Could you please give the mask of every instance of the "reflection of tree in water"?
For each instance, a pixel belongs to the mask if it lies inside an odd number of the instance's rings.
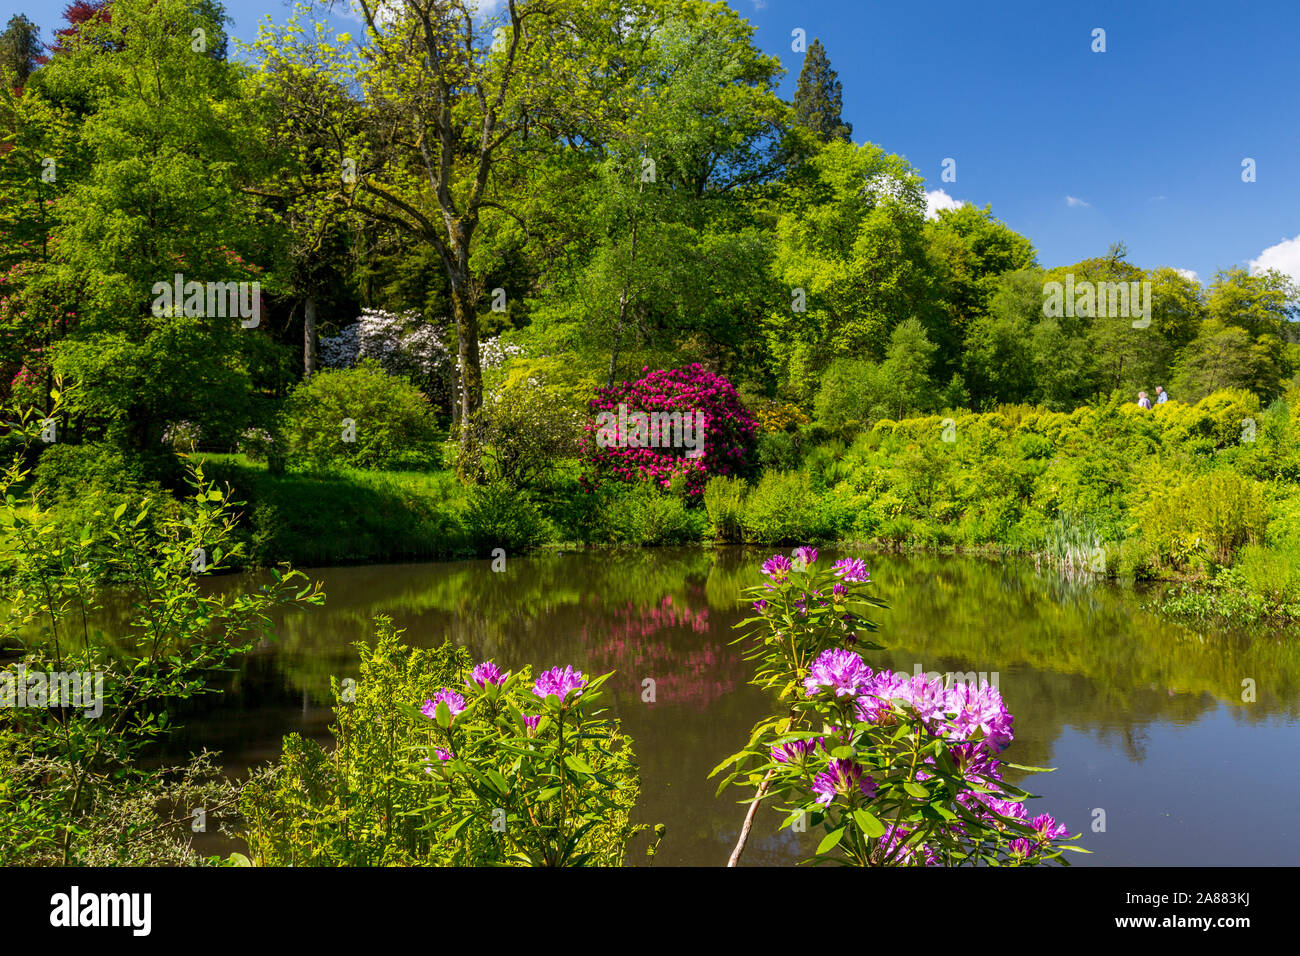
[[[630,600],[613,607],[595,597],[584,604],[590,615],[579,627],[578,636],[584,647],[584,655],[595,672],[617,671],[616,684],[634,694],[642,694],[644,679],[653,679],[657,705],[687,706],[704,711],[718,698],[732,693],[749,678],[740,650],[712,637],[708,605],[692,611],[691,599],[703,604],[703,588],[697,585],[690,588],[686,602],[666,594],[656,603],[640,604]]]

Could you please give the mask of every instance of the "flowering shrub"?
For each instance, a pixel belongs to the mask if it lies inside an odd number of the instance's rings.
[[[653,481],[668,489],[676,478],[684,481],[686,494],[699,496],[710,476],[735,474],[744,469],[752,450],[756,423],[739,399],[733,386],[723,377],[694,364],[682,369],[654,371],[637,380],[599,389],[589,405],[594,420],[588,424],[585,453],[595,473],[626,482]],[[649,437],[619,420],[620,405],[625,406],[626,416],[648,412],[653,424],[656,413],[679,413],[684,419],[700,412],[703,430],[698,457],[683,445],[670,448],[665,436],[659,435],[660,441],[646,440],[658,434],[659,428],[652,424]]]
[[[449,401],[449,387],[454,360],[438,327],[420,321],[415,313],[392,313],[381,310],[366,310],[352,323],[340,329],[338,337],[320,337],[318,352],[322,367],[339,369],[352,368],[362,360],[373,359],[389,374],[407,377],[433,400]]]
[[[791,403],[774,400],[765,400],[754,406],[754,415],[760,431],[765,433],[794,431],[801,426],[810,424],[810,419],[799,407]]]
[[[857,865],[1030,865],[1061,859],[1063,849],[1087,852],[1063,842],[1068,832],[1047,813],[1030,818],[1023,801],[1031,795],[1003,780],[1003,767],[1033,771],[1038,769],[1002,762],[1001,755],[1013,739],[1012,720],[997,689],[985,683],[945,685],[943,680],[870,669],[857,650],[880,647],[865,637],[877,627],[862,614],[885,606],[868,594],[869,575],[861,559],[844,559],[830,568],[817,568],[817,551],[804,546],[788,557],[776,554],[761,567],[767,583],[749,590],[758,615],[741,622],[753,644],[748,657],[760,662],[754,684],[779,691],[789,714],[760,722],[745,749],[725,761],[713,773],[735,766],[718,791],[732,783],[759,787],[751,805],[770,798],[787,815],[782,827],[821,826],[826,832],[810,862],[832,861]]]
[[[512,674],[490,661],[473,665],[467,651],[448,642],[428,649],[407,646],[389,618],[378,617],[374,643],[359,642],[360,674],[347,692],[335,678],[334,746],[330,749],[294,734],[286,737],[280,766],[254,772],[240,799],[251,861],[259,865],[407,865],[473,866],[509,863],[529,865],[616,865],[623,860],[628,840],[640,829],[627,821],[640,789],[631,743],[599,707],[605,677],[591,679],[570,667],[550,669],[534,680],[527,670]]]
[[[201,426],[187,421],[177,421],[167,426],[162,435],[162,442],[179,451],[193,451],[203,436]]]
[[[458,689],[443,687],[418,710],[426,719],[425,745],[413,749],[429,792],[423,810],[435,827],[451,840],[472,827],[478,840],[489,833],[498,861],[539,866],[621,865],[628,840],[644,826],[632,826],[627,819],[640,789],[629,740],[618,732],[617,722],[600,717],[600,688],[612,674],[592,679],[568,666],[549,669],[533,680],[527,671],[511,675],[489,661],[476,666]]]
[[[394,313],[376,309],[364,310],[355,321],[341,328],[337,336],[320,338],[317,351],[323,368],[347,369],[366,359],[375,360],[387,373],[409,378],[432,400],[443,406],[460,399],[453,395],[457,357],[449,347],[450,336],[445,326],[423,322],[415,312]],[[479,342],[480,368],[484,372],[497,368],[511,358],[523,353],[522,347],[502,342],[496,337]]]

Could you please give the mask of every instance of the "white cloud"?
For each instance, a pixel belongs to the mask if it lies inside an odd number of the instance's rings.
[[[1067,195],[1065,198],[1067,206],[1072,207],[1090,207],[1089,203],[1079,198]]]
[[[1185,269],[1176,267],[1172,267],[1174,271],[1186,278],[1199,283],[1200,282],[1198,274],[1195,270]]]
[[[1263,250],[1258,258],[1249,261],[1250,270],[1253,274],[1269,269],[1276,269],[1290,276],[1294,280],[1300,283],[1300,235],[1290,239],[1284,239],[1278,243]]]
[[[950,196],[943,188],[925,192],[926,208],[925,218],[931,220],[937,219],[940,210],[954,210],[966,204],[964,200],[957,200]]]

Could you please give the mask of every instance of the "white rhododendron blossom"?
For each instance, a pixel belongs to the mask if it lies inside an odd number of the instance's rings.
[[[320,338],[318,352],[323,368],[350,368],[363,359],[374,359],[387,373],[409,377],[434,400],[446,399],[453,359],[443,339],[442,331],[434,325],[421,322],[415,313],[393,313],[380,310],[368,310],[362,312],[356,321],[342,328],[337,336]]]
[[[409,377],[435,402],[449,402],[457,357],[446,341],[451,335],[450,330],[420,320],[415,312],[395,313],[380,310],[366,310],[352,323],[341,328],[337,336],[319,338],[318,353],[323,368],[350,368],[363,359],[374,359],[387,373]],[[486,370],[498,368],[511,358],[523,354],[522,347],[491,338],[480,341],[480,368]]]

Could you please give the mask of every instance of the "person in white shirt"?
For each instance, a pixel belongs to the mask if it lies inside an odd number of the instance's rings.
[[[1152,405],[1145,391],[1140,391],[1138,395],[1138,400],[1137,404],[1144,409],[1151,409]]]
[[[1161,386],[1157,386],[1156,390],[1157,392],[1156,404],[1162,404],[1168,402],[1168,395]]]

